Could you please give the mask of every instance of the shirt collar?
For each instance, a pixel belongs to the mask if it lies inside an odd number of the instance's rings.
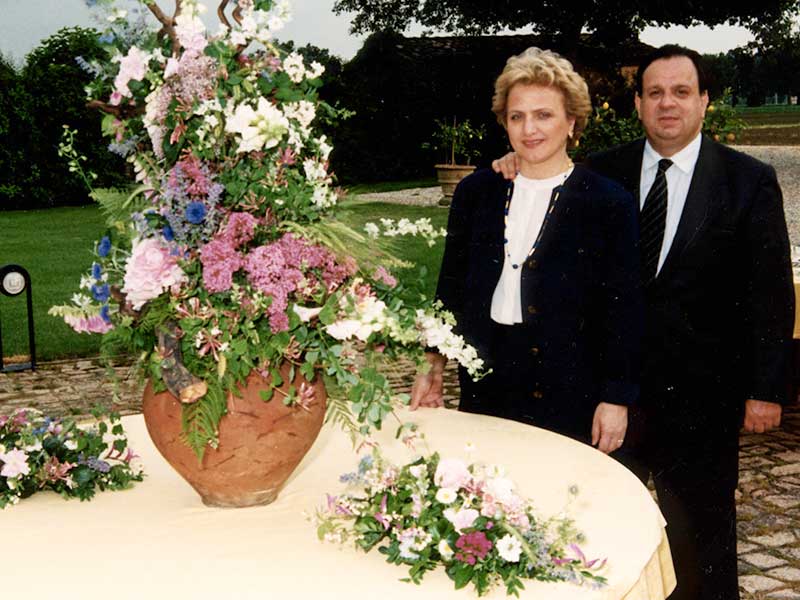
[[[693,140],[677,153],[669,158],[677,168],[686,174],[692,173],[699,155],[702,139],[702,133],[699,133]],[[657,153],[647,139],[644,149],[642,167],[643,171],[655,168],[657,164],[663,157]]]

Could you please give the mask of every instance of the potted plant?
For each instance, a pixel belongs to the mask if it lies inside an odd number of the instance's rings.
[[[217,11],[223,27],[212,35],[199,17],[204,8],[197,0],[177,0],[172,17],[151,0],[128,12],[116,7],[113,0],[95,0],[111,28],[100,37],[109,59],[84,65],[96,78],[89,88],[90,106],[106,113],[102,127],[112,141],[110,148],[128,158],[140,185],[129,198],[94,194],[109,216],[107,233],[95,244],[95,261],[70,305],[51,309],[78,330],[101,333],[106,351],[130,353],[147,384],[143,406],[145,422],[157,448],[211,505],[240,506],[270,503],[316,437],[325,417],[357,436],[377,427],[406,396],[395,392],[378,366],[403,352],[424,365],[423,347],[433,345],[477,374],[482,366],[473,348],[452,332],[453,318],[429,301],[405,290],[390,271],[401,263],[376,249],[368,236],[413,234],[432,239],[441,234],[427,220],[373,223],[361,234],[335,219],[336,196],[328,169],[329,141],[316,130],[320,119],[337,112],[318,99],[323,66],[274,45],[273,36],[289,16],[286,2],[269,0],[220,1]],[[75,169],[82,170],[81,159],[66,139],[61,150]]]
[[[485,132],[485,126],[476,127],[467,119],[460,122],[453,116],[452,123],[442,120],[435,120],[436,128],[432,136],[432,143],[423,144],[423,148],[432,148],[445,154],[445,162],[436,164],[437,176],[444,196],[443,204],[447,206],[459,181],[476,169],[470,162],[478,156],[477,142],[483,139]]]

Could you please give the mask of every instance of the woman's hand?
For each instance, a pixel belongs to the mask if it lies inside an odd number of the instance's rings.
[[[492,167],[495,172],[502,174],[505,179],[509,180],[513,180],[519,171],[520,166],[515,152],[510,152],[501,158],[493,161],[492,163]]]
[[[592,429],[592,445],[597,447],[600,451],[607,454],[620,448],[623,444],[627,428],[628,418],[628,410],[627,406],[601,402],[597,407],[594,414]]]
[[[411,396],[410,409],[415,410],[420,407],[428,407],[432,408],[443,407],[443,374],[447,359],[443,356],[437,353],[426,353],[426,358],[431,366],[430,370],[426,373],[417,375],[411,390]]]

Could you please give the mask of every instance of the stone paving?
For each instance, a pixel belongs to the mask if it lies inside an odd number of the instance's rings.
[[[786,413],[782,428],[771,433],[742,435],[740,485],[737,493],[739,544],[739,580],[743,600],[800,600],[800,407],[790,407]],[[75,361],[62,361],[40,364],[38,370],[12,373],[0,373],[0,414],[7,414],[19,407],[34,406],[53,416],[69,415],[86,416],[92,407],[99,404],[122,414],[140,413],[140,387],[126,364],[119,364],[109,368],[103,368],[95,358]],[[410,365],[401,363],[392,370],[389,377],[400,387],[408,391],[412,378]],[[451,405],[459,393],[454,367],[446,371],[445,385],[446,401]],[[110,382],[112,373],[118,380],[116,384]]]

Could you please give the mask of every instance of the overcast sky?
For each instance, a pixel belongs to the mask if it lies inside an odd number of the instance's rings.
[[[28,52],[37,46],[40,41],[65,26],[94,26],[84,0],[0,0],[0,51],[20,65]],[[335,0],[292,0],[293,19],[278,36],[281,40],[293,39],[299,45],[310,43],[325,48],[344,59],[350,59],[360,48],[365,36],[353,36],[348,33],[350,21],[347,15],[336,16],[331,9]],[[646,28],[641,37],[642,41],[656,46],[666,43],[680,43],[703,53],[719,53],[746,43],[753,38],[745,29],[735,27],[721,26],[712,30],[706,27],[682,28]],[[218,4],[212,0],[205,0],[210,9]],[[213,11],[209,10],[207,23],[211,21]],[[419,33],[417,28],[411,35]],[[167,6],[170,2],[166,1],[162,5]]]

